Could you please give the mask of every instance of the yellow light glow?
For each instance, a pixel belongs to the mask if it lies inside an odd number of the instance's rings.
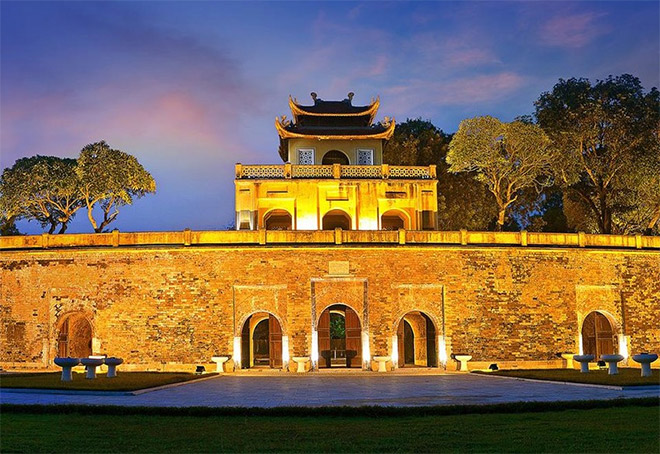
[[[241,337],[234,337],[233,348],[233,352],[232,356],[234,361],[235,366],[237,369],[240,368],[241,362]]]
[[[369,336],[367,332],[363,331],[362,334],[362,357],[363,363],[366,362],[370,362],[371,360],[369,341]]]
[[[624,357],[624,360],[628,358],[629,354],[628,349],[627,343],[628,344],[627,340],[628,336],[623,335],[619,335],[619,349],[618,353]]]
[[[398,337],[399,336],[395,335],[392,338],[392,354],[391,356],[392,362],[395,368],[399,367],[398,366],[398,360],[399,356],[398,347]]]
[[[289,351],[289,340],[288,336],[282,336],[282,355],[283,367],[286,369],[290,360]]]
[[[446,367],[448,356],[447,358],[447,353],[445,341],[444,336],[438,336],[438,342],[439,350],[438,355],[440,362],[444,368],[445,365]]]
[[[312,333],[311,339],[312,337],[312,355],[311,353],[312,366],[314,367],[317,365],[319,356],[318,347],[318,335],[317,331],[313,328],[311,335]]]

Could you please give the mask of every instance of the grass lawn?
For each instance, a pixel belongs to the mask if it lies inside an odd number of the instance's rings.
[[[593,384],[621,386],[629,386],[660,385],[660,370],[656,369],[652,369],[653,377],[641,377],[640,369],[626,368],[619,368],[619,375],[608,375],[607,370],[592,370],[588,373],[582,373],[578,370],[568,369],[540,369],[518,370],[502,370],[491,372],[483,372],[475,371],[474,373],[489,375],[497,375],[509,377],[537,379],[541,380],[560,381]]]
[[[70,452],[77,449],[86,452],[400,452],[620,452],[657,453],[660,449],[659,406],[624,406],[620,407],[540,412],[438,415],[367,416],[358,412],[356,416],[332,416],[321,414],[314,416],[170,416],[135,414],[113,415],[109,414],[51,413],[15,413],[4,408],[0,430],[3,452]]]
[[[92,380],[86,379],[83,373],[73,373],[73,382],[61,382],[61,372],[45,373],[28,373],[6,374],[0,375],[0,388],[29,388],[71,390],[120,391],[131,391],[193,380],[217,374],[196,375],[189,373],[134,372],[125,372],[119,371],[116,378],[108,378],[103,374],[97,374],[97,378]]]

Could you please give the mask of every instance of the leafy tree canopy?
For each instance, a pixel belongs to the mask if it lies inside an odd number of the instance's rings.
[[[465,120],[460,123],[458,132],[452,138],[446,160],[450,165],[449,172],[475,172],[475,178],[486,185],[488,189],[494,196],[498,212],[496,229],[501,230],[505,225],[507,213],[526,188],[540,189],[552,185],[551,168],[554,158],[549,139],[541,128],[534,124],[518,121],[504,123],[493,117],[485,116]]]
[[[551,139],[561,156],[555,163],[555,172],[564,188],[564,208],[570,225],[579,230],[604,233],[628,233],[657,231],[657,225],[660,218],[660,145],[659,141],[660,109],[660,95],[655,87],[645,94],[638,78],[626,74],[601,80],[593,84],[587,79],[560,79],[551,92],[543,93],[535,103],[537,121]]]

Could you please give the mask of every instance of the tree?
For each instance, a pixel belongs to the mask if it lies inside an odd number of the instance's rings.
[[[119,150],[112,149],[104,140],[86,146],[81,150],[76,170],[80,183],[79,189],[81,198],[86,207],[89,220],[96,233],[103,232],[107,225],[114,221],[119,213],[119,207],[126,205],[131,205],[134,199],[156,191],[156,186],[153,178],[134,157]],[[104,217],[100,223],[94,218],[93,211],[96,206],[100,207]]]
[[[2,215],[3,222],[12,225],[17,219],[37,220],[44,228],[48,228],[48,233],[53,233],[59,224],[59,233],[64,233],[76,212],[82,205],[78,192],[78,182],[75,170],[76,161],[72,159],[38,155],[33,157],[21,158],[10,168],[5,169],[0,180],[0,211]]]
[[[519,121],[504,123],[490,116],[486,116],[464,120],[460,123],[458,131],[450,142],[447,161],[450,165],[449,172],[475,172],[477,180],[483,182],[494,196],[498,211],[497,220],[497,230],[501,230],[505,224],[508,210],[517,201],[523,190],[533,188],[539,190],[552,184],[551,169],[554,158],[549,139],[537,125]]]
[[[462,229],[485,230],[497,212],[493,209],[492,196],[484,185],[472,178],[472,173],[453,174],[448,172],[448,165],[445,160],[451,135],[445,133],[428,121],[419,119],[408,119],[404,122],[396,125],[395,132],[384,148],[383,162],[393,165],[413,165],[425,166],[433,164],[437,165],[438,185],[438,227],[443,230],[457,230]]]
[[[555,165],[559,181],[565,189],[564,208],[570,225],[580,230],[604,233],[636,233],[656,229],[660,215],[660,145],[659,141],[660,117],[660,95],[655,87],[646,94],[637,77],[625,74],[598,81],[592,85],[588,79],[560,79],[551,92],[543,93],[535,103],[537,121],[551,139],[561,156]]]

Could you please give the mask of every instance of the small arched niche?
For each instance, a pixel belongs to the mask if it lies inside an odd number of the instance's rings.
[[[323,156],[322,161],[322,165],[332,165],[334,164],[349,165],[349,160],[346,154],[341,151],[337,150],[330,150]]]
[[[344,230],[351,230],[351,219],[349,215],[343,211],[339,210],[331,210],[324,215],[322,221],[322,230],[333,230],[337,228],[340,228]]]

